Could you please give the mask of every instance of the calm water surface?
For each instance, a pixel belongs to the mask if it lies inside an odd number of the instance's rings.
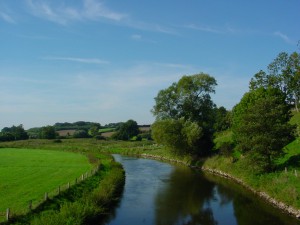
[[[109,225],[192,225],[200,224],[209,225],[273,225],[287,225],[300,224],[298,221],[274,209],[238,185],[225,179],[193,170],[187,167],[169,164],[153,160],[116,155],[114,155],[115,159],[123,165],[126,172],[126,182],[122,198],[112,215],[109,216],[104,224]]]

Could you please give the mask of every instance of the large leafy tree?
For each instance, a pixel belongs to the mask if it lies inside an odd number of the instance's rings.
[[[197,145],[203,134],[201,127],[200,128],[196,122],[186,121],[182,118],[177,120],[175,119],[171,119],[159,120],[155,122],[152,126],[152,137],[159,143],[164,145],[172,152],[178,155],[182,155],[188,153],[197,154],[198,147]]]
[[[251,79],[250,84],[250,90],[254,90],[261,87],[267,88],[269,87],[278,88],[285,93],[287,102],[295,107],[296,110],[299,111],[300,97],[300,57],[299,53],[295,52],[289,55],[288,53],[282,52],[269,64],[268,69],[268,73],[261,70]]]
[[[283,153],[283,147],[291,141],[293,137],[292,136],[293,126],[289,124],[290,116],[291,118],[290,107],[286,101],[286,96],[280,89],[271,87],[267,88],[262,87],[249,92],[244,95],[239,104],[236,105],[233,110],[233,127],[234,137],[237,143],[237,148],[247,154],[259,171],[269,171],[273,169],[275,160],[278,157]]]
[[[55,139],[57,135],[56,131],[55,130],[54,126],[45,126],[40,129],[39,138],[44,139]]]
[[[139,129],[138,125],[136,121],[130,119],[126,122],[121,124],[116,133],[114,136],[114,138],[121,140],[128,140],[135,136],[137,136],[139,133]]]
[[[195,123],[201,130],[201,135],[198,136],[197,144],[195,143],[198,149],[204,150],[197,152],[200,154],[205,153],[204,149],[209,149],[212,145],[212,138],[214,119],[214,110],[215,106],[211,98],[210,94],[215,92],[215,87],[217,84],[216,79],[205,73],[195,74],[196,75],[183,76],[179,81],[174,83],[169,87],[163,90],[161,90],[155,98],[155,104],[152,110],[153,115],[157,118],[152,130],[154,134],[158,129],[166,131],[166,135],[173,135],[174,133],[172,126],[168,126],[170,119],[174,124],[176,120],[180,120],[182,119],[187,122]],[[183,127],[182,122],[178,121],[176,123],[179,127]],[[158,143],[162,140],[159,138],[154,138]],[[168,123],[160,122],[162,120],[169,120]],[[165,138],[164,140],[172,141],[172,138]],[[187,129],[180,131],[183,132],[187,132]],[[167,146],[166,141],[162,142]],[[180,136],[179,132],[177,136]],[[184,135],[188,137],[188,134]],[[155,134],[154,137],[158,137]],[[170,143],[170,146],[174,143]],[[193,152],[195,152],[193,148]]]

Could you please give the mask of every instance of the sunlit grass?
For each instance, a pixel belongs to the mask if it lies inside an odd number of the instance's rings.
[[[69,182],[74,182],[74,180],[82,174],[92,169],[92,165],[88,161],[87,157],[83,155],[74,153],[34,149],[22,149],[0,148],[0,203],[0,212],[4,212],[9,207],[14,213],[28,210],[29,201],[37,202],[43,199],[45,192],[51,192],[57,190],[58,186],[65,185]]]

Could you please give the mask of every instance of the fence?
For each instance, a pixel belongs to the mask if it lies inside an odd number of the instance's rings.
[[[45,192],[44,196],[42,197],[38,200],[34,201],[30,200],[28,203],[28,207],[21,212],[14,212],[12,208],[7,208],[5,212],[0,212],[0,223],[6,221],[15,216],[20,215],[27,213],[36,208],[41,204],[48,200],[49,199],[58,196],[62,192],[77,184],[94,175],[100,170],[101,166],[101,164],[97,166],[97,167],[90,171],[83,174],[79,177],[75,178],[76,179],[63,185],[58,186],[57,188],[50,192]]]

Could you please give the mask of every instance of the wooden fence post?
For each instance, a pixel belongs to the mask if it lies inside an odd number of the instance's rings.
[[[285,173],[287,173],[287,167],[285,167]]]
[[[46,202],[48,199],[48,194],[49,193],[45,192],[44,199]]]
[[[82,182],[84,179],[84,175],[82,173],[81,179],[82,177]]]
[[[7,208],[6,213],[6,220],[8,221],[10,217],[10,208]]]
[[[296,177],[298,177],[297,170],[294,171]]]

